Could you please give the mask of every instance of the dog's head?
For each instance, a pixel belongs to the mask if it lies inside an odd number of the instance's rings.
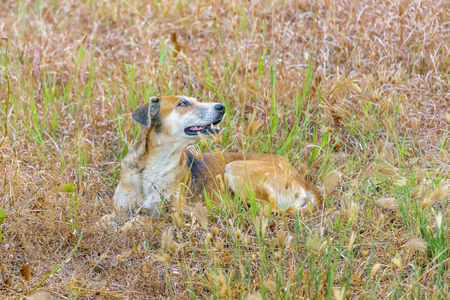
[[[151,97],[149,102],[135,110],[132,114],[132,118],[140,124],[150,129],[154,129],[157,134],[184,140],[194,143],[200,138],[199,133],[206,136],[219,131],[219,129],[213,126],[221,122],[225,114],[225,105],[218,103],[200,103],[194,98],[183,96],[167,96],[165,97]]]

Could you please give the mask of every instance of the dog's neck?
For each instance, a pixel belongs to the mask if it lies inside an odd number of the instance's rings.
[[[165,173],[173,174],[176,180],[186,175],[185,168],[187,157],[183,150],[191,143],[185,141],[181,141],[177,138],[170,139],[162,133],[157,133],[154,128],[148,129],[142,130],[138,143],[136,145],[135,150],[140,164],[143,168],[155,173],[154,175],[163,177]]]

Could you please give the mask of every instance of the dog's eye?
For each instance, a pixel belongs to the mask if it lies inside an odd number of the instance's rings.
[[[184,106],[188,106],[191,104],[187,101],[185,100],[181,102],[177,105],[177,107]]]

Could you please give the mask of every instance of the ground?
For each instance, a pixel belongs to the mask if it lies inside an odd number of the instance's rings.
[[[449,239],[450,131],[450,4],[446,1],[340,1],[330,0],[196,1],[175,0],[159,1],[5,1],[0,2],[0,206],[7,214],[1,226],[0,259],[0,298],[17,299],[32,295],[37,299],[108,299],[113,298],[152,299],[450,299]],[[122,231],[109,231],[95,225],[98,219],[111,212],[110,204],[120,173],[120,162],[135,141],[140,129],[130,118],[130,112],[154,95],[182,94],[226,104],[227,115],[219,138],[200,142],[193,151],[270,152],[287,157],[324,196],[323,208],[303,216],[290,216],[226,194],[222,204],[183,203],[182,199],[166,199],[167,214],[159,219],[151,219]]]

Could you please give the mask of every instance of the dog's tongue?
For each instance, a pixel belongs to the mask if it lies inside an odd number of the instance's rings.
[[[190,127],[189,130],[194,131],[198,131],[202,130],[206,128],[206,126],[192,126],[194,127]]]

